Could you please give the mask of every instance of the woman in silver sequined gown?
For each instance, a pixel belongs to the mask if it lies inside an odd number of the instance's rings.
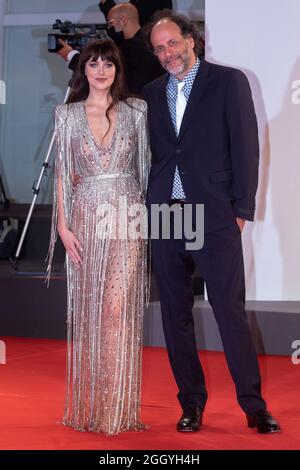
[[[69,103],[57,107],[55,115],[56,137],[56,163],[54,200],[48,272],[49,277],[57,230],[67,250],[68,312],[67,316],[68,336],[67,375],[67,390],[64,423],[78,430],[100,432],[111,435],[124,431],[144,428],[140,416],[142,330],[143,313],[148,291],[146,227],[141,223],[136,225],[135,220],[146,221],[144,201],[150,158],[146,121],[146,103],[140,99],[126,98],[122,89],[123,80],[122,67],[118,50],[110,40],[98,40],[88,45],[82,53]],[[107,126],[102,132],[102,142],[96,137],[89,122],[95,122],[92,112],[98,99],[101,106],[106,88],[109,110],[104,118],[108,115]],[[133,223],[133,232],[126,231]],[[112,82],[107,90],[110,77]],[[97,127],[97,136],[101,126]]]

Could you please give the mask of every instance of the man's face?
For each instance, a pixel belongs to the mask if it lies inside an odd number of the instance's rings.
[[[124,25],[124,17],[117,12],[111,11],[108,14],[107,22],[109,27],[113,27],[116,33],[119,33],[123,31]]]
[[[170,73],[174,75],[179,79],[183,78],[183,77],[191,67],[195,60],[194,45],[194,41],[192,37],[184,37],[178,25],[171,21],[167,20],[162,20],[154,26],[151,35],[151,41],[154,52],[163,67]]]

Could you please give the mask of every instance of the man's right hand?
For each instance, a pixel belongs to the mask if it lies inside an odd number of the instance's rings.
[[[56,53],[60,56],[66,61],[68,60],[68,55],[73,49],[73,48],[61,39],[58,39],[59,42],[63,47]]]

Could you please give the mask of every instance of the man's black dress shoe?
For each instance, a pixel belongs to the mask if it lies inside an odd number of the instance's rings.
[[[201,409],[197,406],[194,406],[190,408],[185,410],[177,424],[177,431],[182,432],[194,432],[199,430],[202,424],[202,419],[203,413]]]
[[[280,432],[281,430],[279,425],[269,412],[266,410],[261,410],[252,414],[248,414],[246,415],[248,424],[248,427],[252,428],[256,427],[258,433],[271,433]]]

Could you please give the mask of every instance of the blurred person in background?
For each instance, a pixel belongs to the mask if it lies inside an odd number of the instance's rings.
[[[166,8],[173,9],[172,0],[130,0],[130,4],[134,5],[137,8],[140,20],[141,26],[143,26],[150,21],[152,17],[157,11]],[[107,19],[109,11],[117,4],[114,0],[101,0],[99,4],[100,9]]]

